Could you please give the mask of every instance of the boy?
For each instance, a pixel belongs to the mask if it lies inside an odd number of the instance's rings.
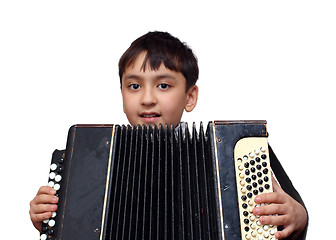
[[[124,53],[119,62],[119,71],[121,90],[123,101],[123,109],[131,125],[144,124],[171,124],[178,125],[184,110],[188,112],[192,111],[196,105],[198,94],[198,87],[195,85],[198,78],[198,69],[197,60],[190,48],[168,33],[158,32],[150,32],[134,41],[128,50]],[[277,232],[275,236],[279,239],[291,237],[287,239],[304,239],[307,220],[307,213],[304,207],[282,190],[273,178],[274,192],[260,195],[255,200],[258,204],[265,203],[272,203],[274,204],[257,207],[253,210],[254,214],[261,216],[260,220],[262,224],[268,224],[284,226],[282,230]],[[55,192],[52,188],[45,186],[40,188],[37,194],[30,204],[30,215],[32,222],[37,229],[41,231],[41,222],[51,216],[51,213],[57,209],[58,198],[54,196]]]

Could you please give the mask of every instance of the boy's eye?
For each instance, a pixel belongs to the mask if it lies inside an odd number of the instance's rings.
[[[139,89],[140,87],[140,85],[135,83],[133,84],[131,84],[129,85],[130,89],[135,90]]]
[[[161,89],[168,89],[169,87],[169,85],[165,83],[161,83],[161,85],[160,83],[158,87]]]

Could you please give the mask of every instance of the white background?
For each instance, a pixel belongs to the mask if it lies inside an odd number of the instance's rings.
[[[11,1],[0,2],[0,80],[1,128],[0,135],[1,158],[0,239],[9,239],[5,236],[24,239],[38,239],[38,234],[31,224],[28,213],[30,200],[34,197],[39,187],[46,184],[51,154],[55,148],[64,149],[69,126],[78,123],[127,123],[122,110],[117,64],[120,57],[133,40],[149,31],[158,30],[169,32],[191,46],[199,59],[200,75],[198,84],[200,91],[198,104],[193,112],[184,115],[183,121],[195,121],[251,119],[264,119],[268,121],[269,141],[305,202],[310,213],[310,225],[307,239],[328,239],[334,228],[334,201],[335,143],[335,112],[336,48],[336,9],[334,1],[208,1],[47,1]]]

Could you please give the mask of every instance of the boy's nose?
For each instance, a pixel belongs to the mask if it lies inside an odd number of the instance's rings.
[[[142,99],[141,100],[141,104],[146,105],[152,105],[157,103],[157,98],[156,100],[155,94],[153,89],[145,89],[145,91],[143,91]]]

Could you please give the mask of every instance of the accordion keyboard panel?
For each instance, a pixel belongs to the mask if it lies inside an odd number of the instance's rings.
[[[272,225],[262,225],[259,220],[259,216],[255,216],[252,212],[253,208],[258,206],[254,200],[256,196],[263,193],[272,192],[272,183],[268,150],[267,138],[260,137],[258,138],[253,137],[249,138],[244,138],[238,141],[235,148],[235,158],[236,174],[237,190],[240,214],[241,234],[243,240],[252,240],[267,239],[274,240],[276,239],[274,235],[277,230],[277,227]]]

